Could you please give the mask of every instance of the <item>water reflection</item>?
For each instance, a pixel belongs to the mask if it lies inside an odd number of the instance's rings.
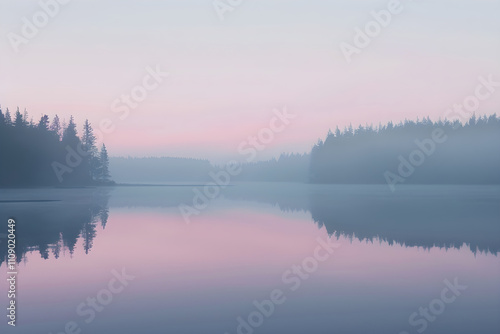
[[[6,334],[61,333],[68,320],[76,321],[85,333],[101,334],[172,333],[183,334],[202,333],[213,334],[236,333],[237,316],[246,316],[255,310],[254,301],[263,301],[276,287],[285,291],[287,301],[253,333],[384,333],[417,332],[408,322],[409,315],[439,297],[445,279],[452,280],[456,277],[469,288],[425,331],[438,334],[498,333],[500,259],[495,255],[499,250],[494,241],[498,234],[498,188],[411,188],[393,195],[378,187],[305,186],[281,184],[277,185],[238,185],[230,188],[190,225],[185,224],[176,206],[192,200],[192,189],[188,187],[118,187],[112,190],[94,189],[9,190],[0,194],[1,219],[14,215],[18,221],[18,238],[28,263],[20,266],[19,327],[5,329]],[[123,268],[137,279],[88,325],[75,311],[78,305],[104,288],[112,276],[111,271]],[[332,233],[339,234],[340,248],[294,291],[281,279],[284,272],[313,254],[318,238],[328,238]],[[6,281],[0,283],[1,292],[6,288]],[[64,250],[72,256],[62,256]],[[484,252],[474,253],[476,247]]]
[[[324,226],[330,235],[343,236],[360,240],[385,241],[390,245],[397,244],[406,246],[452,248],[460,249],[465,244],[474,252],[498,253],[500,249],[500,197],[499,186],[418,186],[400,187],[397,193],[392,193],[384,186],[334,186],[283,184],[277,185],[263,184],[241,184],[225,189],[223,197],[230,200],[241,200],[276,205],[284,212],[308,212],[319,228]],[[51,252],[57,259],[62,251],[73,252],[80,237],[86,254],[91,250],[98,224],[105,228],[109,215],[109,207],[124,207],[175,208],[182,203],[191,203],[193,194],[191,187],[120,187],[112,190],[104,188],[87,189],[7,190],[0,197],[0,218],[5,221],[12,216],[18,221],[18,240],[17,247],[18,261],[28,252],[38,251],[43,259],[47,259]],[[0,251],[0,264],[6,259],[6,248],[2,247]]]
[[[465,244],[474,252],[478,251],[497,254],[500,250],[500,186],[411,186],[401,187],[394,194],[384,185],[306,185],[301,187],[291,184],[283,184],[275,187],[248,184],[244,187],[229,188],[226,193],[228,197],[277,205],[281,210],[304,211],[310,212],[313,220],[321,226],[325,226],[329,234],[343,235],[361,240],[383,240],[391,244],[422,247],[428,249],[432,247],[451,248],[460,248]]]
[[[16,220],[16,247],[17,261],[21,262],[27,253],[38,251],[43,259],[48,259],[51,252],[57,260],[62,252],[68,251],[70,255],[74,252],[78,239],[82,238],[84,251],[88,254],[93,245],[93,241],[96,236],[96,228],[98,224],[104,228],[107,224],[109,213],[108,202],[110,195],[110,191],[105,189],[70,189],[66,190],[50,190],[45,192],[40,190],[27,191],[23,190],[7,190],[9,200],[4,200],[5,194],[0,202],[0,216],[4,222],[11,217]],[[5,261],[7,254],[7,247],[0,247],[0,265]],[[43,199],[48,197],[52,199]]]

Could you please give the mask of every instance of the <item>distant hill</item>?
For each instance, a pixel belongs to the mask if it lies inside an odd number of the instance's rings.
[[[159,157],[147,157],[143,158],[123,157],[112,157],[110,160],[110,169],[116,182],[123,183],[154,183],[177,182],[212,182],[209,173],[216,172],[225,168],[224,166],[213,165],[207,160],[187,158]],[[240,181],[261,181],[284,182],[307,182],[308,177],[309,159],[309,155],[289,154],[283,154],[277,159],[243,164],[241,173],[231,178],[231,182]]]
[[[144,158],[122,157],[110,157],[110,169],[116,182],[123,183],[129,182],[134,183],[188,182],[208,181],[209,177],[209,173],[213,168],[208,160],[184,158],[162,157],[148,157]]]
[[[266,161],[262,161],[251,163],[247,163],[243,165],[241,174],[235,177],[234,180],[238,181],[279,182],[296,182],[307,183],[308,181],[310,154],[283,154],[277,159],[273,159]]]

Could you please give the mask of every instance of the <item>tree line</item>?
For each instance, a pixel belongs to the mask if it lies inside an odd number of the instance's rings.
[[[380,184],[393,182],[419,184],[500,184],[500,119],[494,114],[488,117],[484,116],[478,117],[474,115],[466,122],[443,120],[433,122],[428,117],[416,121],[406,120],[397,124],[391,122],[377,127],[369,126],[360,126],[356,129],[350,126],[342,131],[337,128],[334,133],[330,130],[325,140],[321,140],[312,148],[309,173],[310,183],[329,183]],[[440,134],[439,139],[434,138],[434,134]]]
[[[293,182],[308,183],[308,172],[310,156],[309,154],[292,153],[282,153],[279,157],[264,161],[249,162],[242,164],[242,172],[233,178],[234,181],[277,182]]]
[[[29,116],[26,109],[22,115],[18,107],[12,118],[9,108],[4,113],[0,107],[0,187],[39,186],[79,186],[112,184],[109,168],[109,159],[107,150],[104,144],[98,149],[94,133],[91,125],[87,119],[82,129],[82,135],[78,136],[77,126],[72,115],[66,125],[57,115],[54,116],[51,123],[48,115],[43,114],[38,122],[34,122]]]

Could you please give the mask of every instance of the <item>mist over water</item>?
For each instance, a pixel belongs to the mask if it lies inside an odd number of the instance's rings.
[[[425,333],[497,333],[500,328],[495,312],[500,307],[500,266],[499,253],[500,187],[493,186],[401,186],[395,194],[385,185],[313,185],[282,183],[239,183],[224,189],[220,197],[210,202],[208,209],[186,224],[176,207],[193,199],[193,187],[130,187],[71,189],[15,189],[3,191],[0,197],[0,213],[2,220],[11,215],[17,217],[19,266],[20,306],[18,325],[14,330],[6,328],[5,333],[60,333],[68,321],[73,320],[87,333],[218,333],[237,333],[238,317],[245,319],[255,310],[254,301],[261,302],[270,298],[271,290],[280,289],[285,300],[253,333],[305,333],[314,327],[314,333],[399,333],[404,330],[414,334],[423,325],[409,325],[409,316],[440,296],[447,280],[468,286],[433,322],[428,321]],[[76,307],[103,289],[111,278],[113,268],[135,277],[123,292],[114,296],[111,304],[87,324],[88,317],[77,314]],[[313,255],[319,239],[334,242],[340,246],[293,290],[298,275],[287,271]],[[423,319],[419,314],[415,321]]]
[[[0,0],[0,197],[0,309],[0,334],[500,334],[500,327],[500,49],[500,0],[420,1],[282,0],[138,1]]]

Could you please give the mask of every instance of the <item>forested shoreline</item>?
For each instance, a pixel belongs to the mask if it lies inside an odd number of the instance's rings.
[[[464,124],[458,121],[441,120],[434,122],[427,117],[420,121],[406,120],[397,124],[390,122],[386,125],[381,125],[376,128],[372,126],[361,126],[356,129],[350,127],[341,132],[337,127],[335,133],[330,131],[325,140],[321,140],[313,148],[311,153],[309,182],[314,183],[372,184],[394,183],[419,184],[500,184],[500,119],[494,114],[488,117],[484,116],[478,117],[474,115]]]
[[[472,117],[464,124],[458,121],[440,120],[433,122],[427,117],[417,121],[406,120],[397,124],[390,122],[386,125],[372,126],[347,127],[342,131],[337,128],[334,132],[330,131],[324,140],[320,140],[308,154],[282,154],[279,158],[242,164],[240,173],[231,178],[231,182],[245,181],[252,182],[289,182],[329,184],[388,184],[392,187],[397,184],[500,184],[500,120],[495,114],[490,116]],[[185,182],[213,181],[208,174],[218,172],[225,167],[211,164],[208,160],[152,157],[148,158],[112,158],[113,169],[119,181],[152,182]]]
[[[25,110],[23,114],[18,109],[12,117],[8,108],[5,112],[0,109],[0,187],[65,186],[75,186],[108,185],[112,184],[109,168],[109,157],[104,143],[98,150],[96,140],[91,124],[86,119],[80,137],[72,115],[67,124],[62,123],[56,114],[50,122],[48,115],[43,114],[37,122],[33,121]]]
[[[427,117],[417,121],[406,120],[397,124],[390,122],[385,125],[351,127],[330,131],[324,140],[320,140],[308,154],[283,154],[277,159],[242,164],[242,171],[230,181],[323,183],[328,184],[389,184],[392,188],[396,184],[500,184],[500,119],[494,114],[489,116],[472,117],[466,123],[444,120],[433,122]],[[104,144],[98,150],[91,124],[86,120],[79,134],[72,116],[66,125],[56,114],[50,122],[46,114],[35,123],[26,111],[22,114],[18,108],[12,117],[8,108],[4,113],[0,107],[0,187],[77,186],[106,185],[115,184],[111,179],[108,153]],[[138,158],[116,158],[111,158],[119,182],[190,182],[211,181],[209,174],[223,168],[212,164],[208,160],[164,157]]]

